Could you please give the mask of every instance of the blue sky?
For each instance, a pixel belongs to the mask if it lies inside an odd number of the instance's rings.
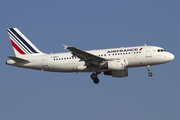
[[[180,96],[179,65],[180,23],[179,25],[180,17],[180,1],[176,0],[154,0],[148,1],[136,0],[138,1],[130,0],[125,1],[115,0],[108,1],[106,0],[94,0],[90,1],[86,0],[65,0],[67,1],[56,0],[46,1],[48,0],[39,1],[7,0],[0,3],[0,47],[1,51],[0,68],[0,119],[3,120],[50,120],[48,119],[57,120],[61,119],[66,120],[72,119],[81,120],[98,120],[102,119],[106,120],[110,119],[117,120],[163,120],[179,120],[180,116]],[[14,54],[6,29],[10,27],[16,27],[42,51],[48,53],[68,52],[68,50],[64,50],[62,44],[74,46],[83,50],[124,47],[130,46],[149,45],[159,46],[164,48],[175,55],[175,59],[168,63],[151,67],[154,76],[150,78],[146,67],[136,68],[129,69],[129,76],[125,78],[115,78],[101,74],[99,75],[100,83],[96,86],[90,78],[90,73],[56,73],[39,71],[14,67],[5,65],[5,61],[9,59],[6,56]]]

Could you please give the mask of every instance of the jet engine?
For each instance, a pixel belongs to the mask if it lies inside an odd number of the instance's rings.
[[[111,71],[114,71],[119,70],[117,71],[121,70],[125,70],[128,63],[127,60],[121,59],[119,60],[109,61],[102,64],[100,66],[101,69],[107,69]]]
[[[113,77],[127,77],[128,75],[128,69],[124,70],[120,70],[112,71],[106,71],[105,70],[104,75],[111,75]]]
[[[128,63],[128,61],[124,59],[119,59],[121,60],[109,61],[100,66],[102,69],[106,69],[109,71],[105,71],[104,74],[105,75],[111,75],[113,77],[124,77],[128,76],[128,69],[126,67]]]

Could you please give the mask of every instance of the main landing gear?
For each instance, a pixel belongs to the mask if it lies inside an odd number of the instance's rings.
[[[99,73],[100,75],[100,72],[95,72],[97,73],[93,73],[91,74],[91,78],[95,84],[98,84],[99,82],[99,78],[97,77]]]
[[[152,73],[150,67],[150,65],[148,65],[147,68],[149,73],[148,74],[151,78],[153,74]]]

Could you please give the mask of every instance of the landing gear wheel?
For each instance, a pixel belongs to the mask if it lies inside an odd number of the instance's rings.
[[[92,75],[91,73],[91,79],[93,79],[93,80],[97,78],[97,76],[94,72]]]
[[[91,78],[95,84],[98,84],[99,82],[99,80],[97,76],[99,76],[97,75],[101,73],[99,72],[95,72],[97,73],[92,73],[91,76]]]
[[[153,75],[151,71],[150,65],[147,65],[147,70],[148,68],[149,74],[148,72],[149,77],[153,77],[151,76]]]
[[[150,72],[148,74],[151,78],[153,74]]]
[[[97,78],[92,81],[96,84],[100,83],[99,82],[99,79]]]

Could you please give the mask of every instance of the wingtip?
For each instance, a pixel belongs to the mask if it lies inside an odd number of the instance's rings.
[[[65,50],[66,49],[69,47],[63,44]]]

